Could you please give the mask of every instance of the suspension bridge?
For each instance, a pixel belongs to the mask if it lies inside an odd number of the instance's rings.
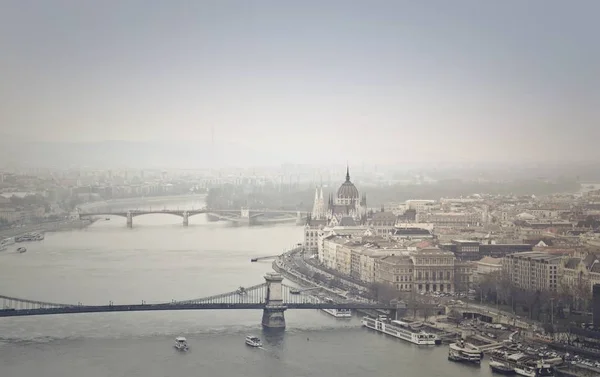
[[[397,308],[391,304],[379,303],[370,303],[348,300],[340,303],[323,301],[316,297],[306,294],[295,288],[282,284],[283,278],[280,274],[271,272],[265,275],[265,283],[245,288],[241,287],[236,291],[190,300],[151,304],[143,302],[136,304],[115,305],[111,302],[107,305],[98,305],[68,304],[38,301],[0,295],[0,317],[96,313],[147,311],[207,310],[241,310],[246,309],[263,310],[262,325],[267,328],[285,328],[284,312],[288,309],[343,309],[360,310],[375,309],[389,311],[392,316]]]

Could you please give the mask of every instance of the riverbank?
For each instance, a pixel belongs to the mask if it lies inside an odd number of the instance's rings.
[[[33,224],[16,228],[5,229],[0,231],[0,238],[4,238],[13,237],[27,233],[34,232],[49,232],[79,229],[84,228],[93,223],[93,220],[87,219],[83,220],[65,220]]]

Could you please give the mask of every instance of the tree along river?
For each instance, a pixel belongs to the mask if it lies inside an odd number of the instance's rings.
[[[258,377],[279,376],[428,376],[491,376],[486,362],[480,368],[450,363],[447,359],[447,347],[420,347],[360,328],[359,319],[337,320],[323,312],[310,310],[290,310],[285,313],[288,327],[283,333],[263,333],[260,324],[262,311],[223,310],[213,311],[112,313],[11,318],[0,318],[0,377],[43,377],[192,376],[224,377],[239,376]],[[232,227],[225,223],[208,222],[204,215],[192,216],[189,227],[183,227],[179,217],[167,215],[148,215],[134,218],[134,229],[126,229],[124,217],[98,221],[86,229],[46,234],[45,241],[24,244],[29,251],[22,254],[15,252],[16,244],[0,254],[0,294],[50,302],[95,304],[149,303],[198,298],[264,282],[263,275],[271,270],[271,261],[250,263],[251,257],[277,254],[301,241],[303,228],[294,226],[252,227]],[[190,347],[189,353],[177,353],[172,346],[177,335],[187,336]],[[264,349],[253,349],[244,345],[244,336],[254,333],[263,339]],[[201,207],[203,203],[167,203],[167,208]]]

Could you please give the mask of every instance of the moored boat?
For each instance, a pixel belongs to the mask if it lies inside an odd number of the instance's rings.
[[[535,367],[536,377],[550,377],[554,376],[554,367],[550,364],[544,362],[544,360],[540,360]]]
[[[509,363],[500,361],[498,360],[491,359],[489,363],[489,365],[492,371],[496,373],[507,375],[513,375],[515,374],[515,370]]]
[[[483,352],[477,347],[461,340],[455,343],[452,343],[449,345],[449,360],[456,361],[472,363],[476,364],[480,364],[483,357]]]
[[[514,371],[517,373],[515,374],[526,377],[535,377],[537,376],[536,371],[533,367],[519,365],[514,367]]]
[[[415,327],[410,322],[395,320],[390,321],[386,319],[380,318],[377,319],[369,317],[363,317],[361,321],[362,325],[368,328],[418,345],[437,345],[441,344],[441,340],[437,335],[429,333]]]
[[[0,248],[3,247],[9,246],[10,245],[15,244],[15,238],[13,237],[8,237],[10,238],[5,238],[1,240],[0,241]]]
[[[252,335],[248,335],[245,340],[245,343],[249,346],[257,348],[262,347],[262,343],[260,339],[260,338],[257,337]]]
[[[188,351],[189,349],[189,345],[188,347],[187,341],[185,337],[178,337],[175,339],[175,343],[174,346],[177,350],[182,351]]]
[[[335,317],[336,318],[351,318],[352,314],[350,309],[344,309],[324,308],[326,309],[321,309],[322,311],[331,315]],[[330,304],[335,304],[335,302],[330,298],[326,298],[325,297],[324,302]]]

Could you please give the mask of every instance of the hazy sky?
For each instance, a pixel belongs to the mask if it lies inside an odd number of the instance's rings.
[[[247,144],[288,160],[317,159],[363,161],[545,159],[600,159],[600,1],[505,0],[501,1],[372,1],[346,0],[198,1],[99,1],[5,0],[0,2],[0,135],[50,141],[144,140],[197,141],[210,140],[213,126],[216,140]]]

